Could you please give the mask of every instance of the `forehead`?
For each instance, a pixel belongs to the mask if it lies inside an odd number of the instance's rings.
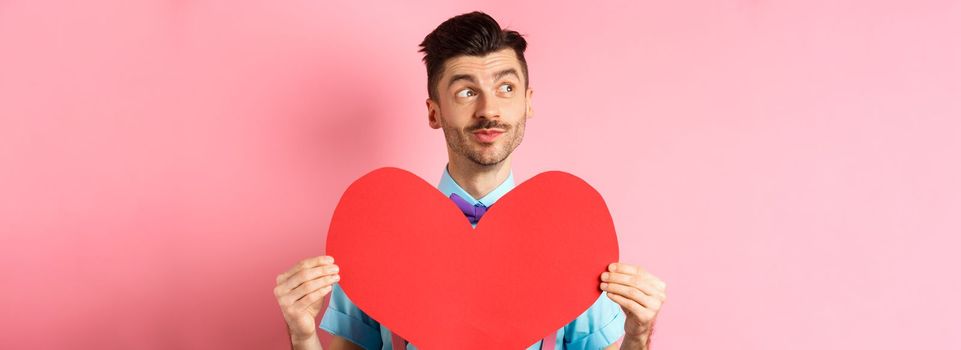
[[[513,49],[509,48],[501,49],[484,56],[472,56],[464,55],[455,57],[447,60],[444,66],[445,67],[442,81],[446,81],[455,75],[469,75],[474,76],[481,80],[492,77],[495,74],[506,69],[513,68],[518,72],[518,75],[522,75],[521,65]]]

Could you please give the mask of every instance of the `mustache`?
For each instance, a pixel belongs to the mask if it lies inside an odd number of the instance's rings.
[[[510,130],[511,125],[502,123],[496,120],[488,119],[489,120],[484,120],[473,125],[467,128],[467,132],[472,132],[483,129],[490,129],[492,128],[503,129],[505,132]]]

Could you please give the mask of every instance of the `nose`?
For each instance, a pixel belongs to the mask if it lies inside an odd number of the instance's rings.
[[[477,98],[476,103],[475,118],[488,119],[500,119],[500,107],[498,99],[486,94],[482,94]]]

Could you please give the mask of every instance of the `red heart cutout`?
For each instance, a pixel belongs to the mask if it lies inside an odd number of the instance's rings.
[[[618,260],[617,239],[612,219],[602,198],[589,184],[571,174],[555,171],[542,173],[517,186],[492,205],[474,229],[454,203],[435,188],[410,172],[395,168],[380,168],[358,179],[346,190],[334,212],[327,239],[327,253],[335,258],[341,269],[340,285],[349,298],[363,311],[420,349],[523,349],[561,328],[589,308],[600,297],[599,279],[608,264]]]

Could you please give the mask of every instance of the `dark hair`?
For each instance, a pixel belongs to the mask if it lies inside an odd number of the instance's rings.
[[[526,40],[516,31],[503,29],[492,17],[482,12],[475,11],[450,18],[441,24],[433,31],[424,38],[419,51],[424,53],[423,60],[427,68],[428,84],[428,94],[431,99],[437,100],[437,85],[442,75],[445,62],[449,59],[463,55],[476,56],[483,56],[509,47],[513,49],[521,65],[526,90],[528,83],[528,69],[524,54],[527,44]]]

